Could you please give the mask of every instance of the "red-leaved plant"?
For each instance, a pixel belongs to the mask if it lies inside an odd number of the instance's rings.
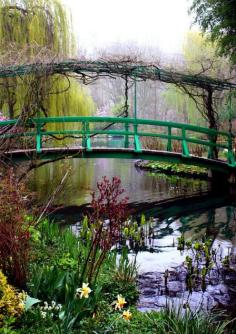
[[[20,288],[24,288],[26,284],[27,267],[29,258],[30,242],[29,223],[26,222],[27,208],[27,200],[25,196],[25,190],[24,185],[18,183],[11,168],[5,176],[0,179],[0,268],[11,283]]]
[[[97,183],[97,187],[99,192],[97,198],[95,192],[92,193],[92,200],[91,202],[92,212],[90,215],[90,224],[92,224],[95,230],[95,231],[100,230],[102,231],[102,237],[100,240],[100,246],[105,249],[110,249],[113,245],[117,243],[120,237],[121,227],[127,218],[129,214],[127,207],[128,197],[121,198],[121,196],[125,191],[121,186],[121,180],[117,177],[113,177],[111,182],[105,175],[102,179],[102,181]]]
[[[92,199],[91,203],[92,211],[89,215],[89,226],[92,233],[92,238],[90,248],[85,263],[84,269],[81,278],[84,279],[84,274],[89,283],[96,280],[98,274],[102,264],[111,248],[119,241],[122,228],[123,225],[129,215],[129,211],[127,205],[128,197],[122,197],[125,191],[121,186],[121,180],[117,177],[113,177],[111,181],[104,175],[101,182],[97,182],[98,196],[94,191],[92,194]]]

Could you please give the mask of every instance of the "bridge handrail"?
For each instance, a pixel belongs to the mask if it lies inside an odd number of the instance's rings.
[[[81,116],[60,116],[58,117],[47,117],[33,118],[28,120],[28,124],[57,123],[83,122],[94,123],[102,122],[103,123],[109,122],[110,123],[120,123],[144,125],[154,125],[175,128],[183,129],[200,133],[216,135],[224,136],[228,137],[232,135],[225,131],[220,131],[200,126],[193,125],[189,124],[165,121],[153,120],[145,119],[125,118],[111,117],[85,116],[87,117]],[[18,124],[19,126],[22,122],[18,119],[14,119],[12,120],[8,120],[0,121],[0,126],[4,126]]]
[[[32,119],[32,123],[49,123],[72,122],[83,122],[96,123],[100,122],[105,123],[107,122],[112,123],[120,123],[144,125],[154,125],[170,127],[191,130],[197,132],[208,134],[217,135],[227,136],[231,135],[228,132],[215,130],[216,129],[211,129],[204,127],[189,124],[173,122],[154,120],[143,119],[127,118],[110,117],[86,116],[87,117],[79,116],[62,116],[58,117],[36,118]]]
[[[190,157],[189,150],[187,144],[188,142],[207,146],[209,147],[209,152],[208,157],[213,158],[213,148],[224,148],[228,150],[227,155],[229,165],[236,166],[232,145],[233,138],[232,134],[224,131],[218,131],[216,130],[189,124],[163,121],[156,120],[142,119],[128,118],[88,116],[61,116],[57,117],[43,117],[30,119],[25,123],[30,127],[35,127],[35,132],[33,131],[20,133],[0,133],[0,138],[27,136],[36,136],[36,148],[38,153],[41,152],[42,144],[42,137],[49,135],[62,135],[81,134],[83,138],[83,144],[88,150],[92,150],[90,140],[90,136],[96,134],[125,135],[126,141],[125,147],[129,147],[128,140],[128,136],[133,136],[134,140],[135,152],[141,152],[142,150],[139,140],[139,136],[157,137],[168,140],[167,147],[167,151],[172,151],[172,140],[182,141],[182,154],[186,157]],[[82,130],[52,130],[46,131],[41,128],[50,123],[82,123]],[[119,123],[125,125],[124,130],[98,129],[93,129],[89,128],[89,123],[106,123],[115,124]],[[148,125],[168,128],[168,134],[151,132],[145,132],[138,130],[138,125]],[[8,120],[0,121],[0,128],[3,126],[15,125],[20,127],[23,123],[18,119]],[[186,133],[186,131],[191,131],[200,134],[204,134],[208,135],[208,140],[203,139],[199,139],[193,136],[189,137]],[[219,136],[226,137],[226,144],[217,143],[215,139]],[[181,135],[175,134],[172,133],[172,129],[181,129]],[[128,128],[131,124],[133,127],[133,132]]]

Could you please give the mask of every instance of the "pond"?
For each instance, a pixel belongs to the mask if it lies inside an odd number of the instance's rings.
[[[155,238],[146,241],[146,250],[139,253],[138,260],[140,272],[147,271],[153,269],[162,271],[166,268],[179,265],[183,260],[183,256],[176,249],[177,238],[184,232],[187,239],[200,238],[206,235],[214,239],[216,243],[220,243],[223,249],[236,246],[235,229],[236,231],[235,204],[234,199],[226,193],[216,193],[211,191],[211,187],[208,181],[152,173],[143,171],[134,167],[134,161],[129,160],[109,159],[67,159],[44,165],[33,172],[30,178],[30,188],[37,193],[39,203],[44,204],[53,192],[67,171],[71,170],[63,189],[56,195],[53,206],[62,208],[54,218],[63,223],[74,225],[81,219],[81,213],[84,204],[88,204],[91,199],[91,192],[96,189],[96,184],[104,176],[111,178],[117,175],[122,181],[122,185],[129,199],[129,203],[138,217],[142,212],[147,217],[154,217],[154,224]]]
[[[31,189],[38,195],[38,202],[44,205],[53,193],[67,171],[69,171],[69,175],[62,189],[56,195],[52,205],[54,212],[53,219],[62,225],[71,225],[75,232],[79,230],[83,212],[87,211],[87,205],[91,199],[91,192],[96,189],[97,182],[101,180],[104,175],[110,178],[117,175],[122,181],[122,185],[129,198],[129,206],[139,221],[141,214],[151,221],[152,231],[151,236],[148,232],[143,245],[136,258],[139,274],[140,296],[138,308],[143,311],[165,307],[168,297],[176,304],[182,303],[183,298],[187,299],[194,311],[200,305],[206,309],[218,306],[228,307],[235,298],[235,294],[232,295],[230,285],[224,285],[219,279],[209,283],[208,289],[212,289],[203,293],[197,288],[191,295],[191,299],[186,293],[186,272],[182,265],[187,254],[177,250],[178,238],[183,234],[186,240],[208,238],[212,238],[212,246],[220,250],[222,259],[227,254],[236,253],[236,204],[235,197],[225,190],[212,191],[210,181],[151,173],[135,168],[134,161],[114,159],[67,159],[44,165],[32,172],[29,183]],[[168,284],[168,294],[164,282],[164,276],[167,269],[169,273]],[[236,277],[233,277],[233,290],[236,281]]]

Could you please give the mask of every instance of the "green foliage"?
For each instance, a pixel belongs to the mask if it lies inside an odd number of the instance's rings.
[[[213,272],[218,274],[214,277],[220,282],[224,282],[225,278],[225,274],[230,271],[235,274],[234,256],[231,254],[226,255],[222,260],[221,247],[214,248],[212,239],[192,240],[186,240],[183,234],[178,239],[178,249],[182,251],[185,250],[187,251],[184,264],[187,270],[186,283],[186,289],[191,293],[193,289],[197,289],[201,288],[203,292],[205,291],[210,277]]]
[[[204,126],[206,125],[204,120],[198,111],[195,103],[187,94],[180,90],[177,86],[173,85],[167,85],[167,89],[162,93],[162,96],[167,106],[175,111],[177,115],[178,119],[185,123],[195,124],[200,126]]]
[[[69,228],[62,229],[56,224],[50,223],[46,220],[42,221],[37,228],[39,233],[37,238],[31,241],[34,243],[34,252],[30,269],[30,279],[28,285],[28,292],[36,301],[40,300],[49,304],[53,302],[62,304],[62,310],[57,314],[46,313],[42,306],[31,307],[28,312],[34,320],[35,332],[50,330],[54,333],[69,333],[73,327],[79,326],[83,323],[84,319],[90,318],[94,312],[98,312],[99,305],[104,301],[111,303],[116,299],[119,293],[125,296],[129,304],[134,304],[138,297],[138,293],[135,281],[137,271],[135,262],[130,264],[126,246],[119,256],[115,250],[108,253],[105,260],[102,264],[96,284],[91,285],[91,292],[88,298],[80,298],[80,293],[75,292],[82,286],[81,276],[83,274],[90,245],[91,234],[87,233],[90,230],[88,218],[86,216],[82,223],[82,227],[80,232],[76,237]],[[32,321],[27,314],[22,321],[23,328],[31,327]],[[50,318],[53,316],[55,321],[53,324]],[[45,319],[46,325],[41,324]]]
[[[123,96],[121,96],[118,98],[118,102],[114,104],[113,105],[111,108],[111,112],[114,117],[118,117],[122,112],[124,110],[125,100]]]
[[[175,164],[164,162],[156,162],[152,161],[147,163],[144,167],[152,170],[166,172],[166,173],[175,174],[185,175],[196,176],[207,176],[207,170],[204,168],[196,166],[180,164]]]
[[[139,295],[139,294],[136,283],[134,282],[130,282],[124,283],[124,281],[120,281],[111,276],[110,279],[108,279],[104,282],[102,290],[104,294],[103,297],[107,302],[111,303],[116,299],[118,294],[120,294],[125,297],[128,306],[133,305],[137,302]]]
[[[40,47],[45,47],[61,55],[70,56],[74,48],[74,41],[73,41],[67,16],[61,2],[57,0],[22,0],[21,2],[6,0],[1,0],[1,8],[0,12],[1,18],[0,38],[1,42],[1,49],[6,47],[7,44],[14,43],[19,50],[23,46],[29,45],[32,47],[32,43],[37,43]],[[34,49],[29,49],[29,57],[34,53]]]
[[[35,253],[32,259],[29,286],[29,294],[38,299],[28,298],[31,305],[14,327],[14,323],[5,324],[3,333],[9,334],[18,333],[23,334],[28,333],[33,334],[49,333],[53,334],[76,333],[138,333],[187,333],[192,334],[199,333],[222,334],[228,322],[217,322],[218,319],[211,315],[193,314],[186,310],[174,312],[171,308],[160,312],[144,313],[139,312],[133,307],[138,297],[138,293],[135,281],[137,271],[135,263],[129,263],[128,250],[125,246],[119,255],[116,250],[109,252],[101,268],[96,284],[92,285],[88,298],[81,297],[80,281],[81,267],[85,258],[83,254],[86,248],[87,235],[85,231],[89,221],[85,218],[81,232],[83,237],[74,235],[69,229],[60,229],[58,225],[50,223],[45,219],[37,228],[39,232],[38,238],[31,240],[35,247]],[[122,317],[123,309],[115,311],[114,304],[118,294],[124,296],[126,301],[125,310],[129,309],[133,315],[129,322]],[[209,255],[211,244],[210,240],[203,243],[198,242],[192,243],[192,249],[196,252],[204,252],[205,259]],[[145,226],[146,222],[144,215],[141,219],[141,226]],[[192,270],[193,262],[189,257],[189,270]],[[74,259],[78,260],[76,269],[74,265]],[[46,257],[44,264],[42,255]]]
[[[33,308],[26,312],[24,314],[20,320],[22,320],[18,323],[19,329],[17,329],[17,333],[23,334],[27,333],[28,334],[40,334],[44,333],[57,334],[62,334],[60,331],[59,323],[58,319],[56,319],[49,317],[42,318],[42,314],[40,308],[36,307],[37,308]]]
[[[153,325],[156,331],[152,333],[157,333],[184,334],[182,333],[191,334],[221,334],[225,333],[225,330],[229,323],[229,321],[225,321],[219,322],[217,315],[211,314],[194,314],[190,311],[188,309],[184,311],[182,307],[179,307],[177,310],[170,307],[165,311],[161,311],[160,313],[153,313],[147,314],[147,317]]]
[[[119,294],[126,297],[125,298],[128,304],[126,305],[134,305],[137,300],[139,295],[136,282],[137,272],[136,257],[133,259],[129,259],[128,254],[128,247],[123,247],[119,255],[115,250],[110,261],[108,257],[108,263],[106,260],[105,266],[101,274],[100,280],[102,280],[102,291],[104,298],[107,302],[112,303],[116,298]]]
[[[61,311],[56,314],[51,312],[51,307],[43,308],[41,313],[36,310],[30,310],[31,316],[37,319],[38,329],[43,330],[41,323],[45,316],[48,321],[48,325],[62,333],[69,332],[73,327],[75,322],[79,322],[84,317],[91,315],[97,303],[100,293],[101,288],[97,285],[92,287],[91,295],[87,298],[80,298],[76,292],[80,285],[80,269],[83,270],[83,258],[80,251],[86,247],[83,243],[79,244],[79,238],[74,235],[69,229],[60,230],[57,224],[51,224],[45,220],[39,225],[40,236],[40,240],[36,242],[36,250],[34,256],[34,260],[31,266],[31,278],[28,286],[29,292],[33,297],[49,303],[54,301],[63,305]],[[50,319],[53,316],[57,322],[52,326]],[[43,258],[47,254],[47,258],[43,262]]]
[[[16,320],[14,317],[7,317],[9,318],[5,318],[1,326],[0,330],[0,334],[17,334],[17,333],[13,328],[14,324]]]
[[[219,52],[221,55],[230,56],[233,63],[236,64],[236,10],[235,12],[236,4],[235,0],[193,0],[192,5],[190,9],[195,16],[195,20],[200,26],[204,32],[210,31],[212,41],[217,41],[219,48]]]
[[[70,57],[75,56],[76,50],[73,35],[71,29],[71,24],[60,0],[24,0],[20,2],[7,0],[0,0],[0,55],[1,63],[8,65],[35,62],[39,63],[42,62],[50,63],[56,59],[64,59]],[[39,77],[33,75],[29,75],[23,78],[9,78],[1,79],[0,82],[2,88],[0,94],[0,108],[11,118],[17,117],[19,113],[24,112],[24,117],[28,117],[36,114],[43,115],[48,114],[52,116],[63,115],[88,115],[93,111],[94,107],[92,100],[88,95],[86,90],[82,89],[75,79],[69,79],[62,75],[56,75],[50,76],[45,72]]]
[[[189,31],[186,35],[183,49],[183,53],[185,66],[184,71],[197,75],[205,75],[220,79],[225,80],[232,76],[231,67],[227,59],[216,55],[216,43],[210,42],[208,38],[200,33],[199,32]],[[204,101],[202,89],[200,88],[188,89],[183,86],[177,87],[170,84],[167,89],[163,94],[163,96],[166,102],[167,106],[177,111],[177,114],[183,122],[187,123],[196,124],[200,126],[206,126],[206,122],[210,122],[209,111]],[[225,94],[214,92],[214,107],[217,117],[221,118],[226,116],[224,108],[227,93]],[[201,2],[211,2],[207,0],[202,0]],[[198,0],[193,2],[199,3]]]
[[[117,279],[122,285],[122,281],[125,284],[135,282],[137,277],[138,272],[137,274],[136,255],[133,260],[129,258],[129,250],[127,246],[123,246],[121,252],[120,257],[114,273],[114,278]]]
[[[188,310],[183,309],[183,307],[179,307],[177,310],[170,307],[168,309],[157,312],[138,312],[135,308],[131,308],[132,317],[130,321],[126,321],[120,316],[115,313],[109,313],[108,309],[101,320],[101,317],[98,324],[94,321],[85,321],[80,331],[81,334],[89,333],[104,334],[104,333],[109,334],[135,334],[139,333],[146,334],[167,334],[165,333],[174,334],[215,334],[232,333],[227,329],[230,322],[225,320],[219,321],[221,315],[215,314],[194,314]]]

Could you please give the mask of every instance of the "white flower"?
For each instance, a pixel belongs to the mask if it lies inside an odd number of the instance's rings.
[[[41,310],[41,314],[42,318],[46,318],[47,313],[42,311]]]
[[[78,299],[78,297],[81,298],[88,298],[90,293],[93,291],[89,288],[88,284],[89,286],[89,283],[83,283],[82,286],[82,288],[77,288],[76,291],[76,295],[75,295]]]
[[[62,306],[63,305],[59,304],[55,307],[56,312],[57,311],[61,310]]]

